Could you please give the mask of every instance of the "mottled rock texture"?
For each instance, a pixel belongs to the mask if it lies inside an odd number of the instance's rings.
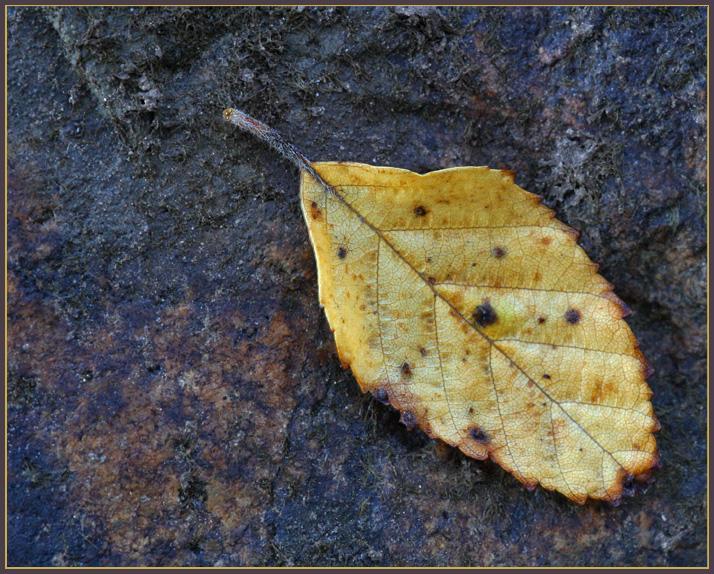
[[[705,8],[614,9],[610,8],[48,9],[14,8],[9,13],[9,561],[19,565],[705,565],[705,369],[705,146]],[[350,374],[339,367],[330,333],[317,302],[315,267],[299,208],[297,171],[263,145],[225,125],[220,113],[227,104],[240,107],[278,128],[315,160],[352,160],[425,171],[457,165],[486,165],[515,169],[519,185],[542,195],[563,221],[582,231],[581,243],[635,313],[629,320],[650,362],[663,465],[650,486],[616,508],[592,503],[580,507],[544,490],[528,492],[493,463],[470,460],[400,425],[396,413],[359,392]]]

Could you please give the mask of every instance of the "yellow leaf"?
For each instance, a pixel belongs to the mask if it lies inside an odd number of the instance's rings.
[[[460,167],[421,175],[406,170],[351,163],[312,163],[313,172],[301,170],[301,202],[317,260],[320,298],[335,337],[341,362],[350,367],[362,390],[402,411],[402,420],[480,460],[490,457],[530,488],[538,483],[579,503],[591,498],[617,501],[627,478],[644,478],[659,459],[653,434],[658,428],[646,382],[646,363],[623,316],[627,310],[577,243],[575,232],[563,224],[533,195],[516,186],[510,173],[481,167]],[[316,179],[318,175],[333,189],[329,191]]]
[[[649,400],[652,394],[645,381],[648,367],[624,318],[627,310],[576,242],[577,234],[562,223],[536,197],[515,185],[512,173],[480,167],[454,168],[422,175],[403,170],[350,163],[312,163],[275,130],[242,111],[230,107],[222,112],[225,120],[263,140],[301,169],[301,203],[317,259],[320,298],[335,336],[341,363],[350,366],[361,388],[402,411],[402,421],[410,428],[415,426],[478,459],[492,458],[530,488],[540,484],[582,504],[588,497],[618,502],[628,479],[644,480],[659,461],[653,433],[660,428]]]

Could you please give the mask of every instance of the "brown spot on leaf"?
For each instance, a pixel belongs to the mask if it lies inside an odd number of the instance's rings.
[[[421,217],[425,216],[428,212],[428,211],[424,206],[420,205],[414,208],[414,213],[417,217]]]
[[[551,375],[547,373],[546,373],[542,375],[542,378],[549,380],[551,379]]]
[[[578,323],[581,318],[581,314],[579,310],[572,308],[567,310],[565,314],[565,319],[568,323],[573,325]]]
[[[422,357],[427,355],[427,350],[423,347],[419,347],[419,351]]]
[[[541,244],[545,245],[545,246],[549,245],[552,241],[552,238],[549,236],[545,236],[540,239]]]
[[[345,258],[347,254],[347,250],[345,247],[341,246],[338,249],[337,254],[340,259],[344,259]]]
[[[411,377],[412,373],[412,371],[410,365],[406,362],[405,362],[401,365],[400,370],[403,376],[407,378]]]
[[[318,206],[318,204],[314,201],[312,201],[310,207],[310,214],[313,219],[318,220],[321,218],[321,211]]]
[[[541,316],[539,316],[537,320],[538,324],[542,324],[546,322],[546,318]]]
[[[492,256],[498,259],[499,259],[503,258],[506,254],[507,252],[505,248],[500,246],[495,246],[491,251]]]
[[[498,319],[497,313],[488,300],[486,300],[482,305],[477,306],[473,314],[474,319],[480,326],[485,327],[494,324]]]
[[[590,401],[593,403],[599,404],[605,396],[604,391],[603,381],[598,379],[590,395]]]

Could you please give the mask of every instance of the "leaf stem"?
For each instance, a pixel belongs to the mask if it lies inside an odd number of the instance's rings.
[[[285,140],[277,130],[254,118],[242,111],[235,108],[226,108],[223,112],[223,116],[226,121],[238,127],[264,142],[303,171],[307,172],[314,179],[329,193],[335,194],[333,188],[323,180],[303,153],[292,144]]]

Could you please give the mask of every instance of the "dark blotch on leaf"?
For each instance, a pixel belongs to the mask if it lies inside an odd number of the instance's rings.
[[[480,326],[484,327],[494,324],[498,319],[497,314],[495,310],[488,301],[486,301],[477,307],[473,314],[474,319]]]
[[[404,362],[401,366],[400,368],[402,375],[406,377],[411,377],[412,373],[410,365],[406,362]]]
[[[542,377],[545,379],[551,379],[551,376],[549,374],[545,373]]]
[[[538,324],[542,324],[546,322],[546,318],[545,318],[541,316],[540,318],[539,316],[537,320]]]
[[[400,416],[400,422],[405,425],[406,429],[410,431],[416,429],[417,423],[415,415],[409,411],[403,411]]]
[[[506,249],[500,246],[497,246],[493,248],[491,252],[494,257],[498,259],[503,258],[506,254],[507,253]]]
[[[421,217],[425,216],[427,213],[427,209],[423,206],[419,206],[415,207],[414,212],[415,216]]]
[[[573,325],[578,323],[581,318],[581,314],[579,310],[571,308],[572,309],[567,310],[565,314],[565,318],[568,323]]]
[[[311,203],[311,210],[310,208],[311,217],[316,220],[321,218],[321,212],[319,208],[317,203],[313,200]]]
[[[488,443],[490,439],[487,433],[481,429],[477,427],[472,427],[469,432],[470,436],[477,442]]]
[[[346,247],[340,246],[337,252],[337,254],[340,259],[344,259],[346,257],[347,253]]]

